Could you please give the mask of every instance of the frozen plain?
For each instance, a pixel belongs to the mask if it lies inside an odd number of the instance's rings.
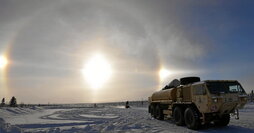
[[[184,126],[176,126],[172,120],[166,120],[162,121],[151,118],[151,117],[148,113],[146,106],[133,106],[129,109],[126,109],[122,106],[116,106],[108,104],[104,105],[99,105],[95,108],[91,107],[71,107],[67,105],[63,106],[37,107],[38,106],[33,107],[19,108],[21,107],[14,108],[6,107],[0,108],[0,133],[8,133],[6,132],[15,133],[23,132],[48,133],[57,133],[61,132],[66,133],[79,132],[81,133],[86,132],[90,133],[91,132],[95,133],[100,132],[163,132],[167,133],[192,132],[209,132],[215,133],[219,132],[223,133],[225,132],[254,133],[254,103],[250,103],[245,106],[245,108],[240,110],[240,120],[236,120],[232,117],[228,126],[221,128],[213,126],[212,124],[197,131],[192,130],[188,129]]]

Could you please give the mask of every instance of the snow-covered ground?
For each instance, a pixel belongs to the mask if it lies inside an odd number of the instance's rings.
[[[96,108],[89,107],[75,108],[66,107],[62,106],[54,107],[41,107],[19,108],[7,108],[9,107],[0,108],[0,133],[11,132],[39,132],[41,133],[46,132],[53,133],[64,132],[68,133],[69,132],[166,132],[164,133],[173,132],[239,132],[243,133],[250,132],[254,132],[254,104],[247,104],[244,109],[240,110],[240,120],[236,120],[232,117],[229,126],[221,128],[215,127],[211,124],[209,127],[205,127],[198,131],[194,131],[181,126],[176,126],[172,120],[167,120],[161,121],[151,118],[147,111],[147,109],[145,106],[141,107],[133,107],[129,109],[126,109],[122,106],[112,106],[105,104],[104,106],[100,105]]]

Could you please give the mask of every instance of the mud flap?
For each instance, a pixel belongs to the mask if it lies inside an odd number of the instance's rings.
[[[240,110],[236,109],[235,114],[235,119],[238,120],[239,120],[239,111]]]

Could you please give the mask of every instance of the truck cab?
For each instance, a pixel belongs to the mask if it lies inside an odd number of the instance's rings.
[[[192,103],[196,103],[195,104],[199,112],[204,115],[203,118],[205,122],[206,123],[217,118],[213,116],[220,116],[220,117],[226,114],[233,114],[239,110],[237,109],[243,108],[243,107],[247,102],[247,96],[244,90],[239,82],[234,80],[206,80],[208,81],[200,82],[196,83],[192,85]],[[237,118],[239,117],[237,113]]]

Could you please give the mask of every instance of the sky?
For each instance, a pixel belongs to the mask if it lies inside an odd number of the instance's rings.
[[[233,1],[215,0],[206,1],[200,0],[191,0],[187,1],[179,0],[110,0],[104,1],[98,0],[0,0],[0,56],[5,57],[8,62],[0,71],[0,98],[5,97],[7,101],[11,96],[15,96],[19,103],[76,103],[109,102],[132,100],[145,100],[155,91],[160,89],[174,79],[189,76],[199,76],[202,80],[215,79],[221,79],[238,80],[248,93],[253,90],[254,82],[254,43],[254,1],[250,0],[241,1],[231,0]],[[163,69],[164,77],[159,74]]]

